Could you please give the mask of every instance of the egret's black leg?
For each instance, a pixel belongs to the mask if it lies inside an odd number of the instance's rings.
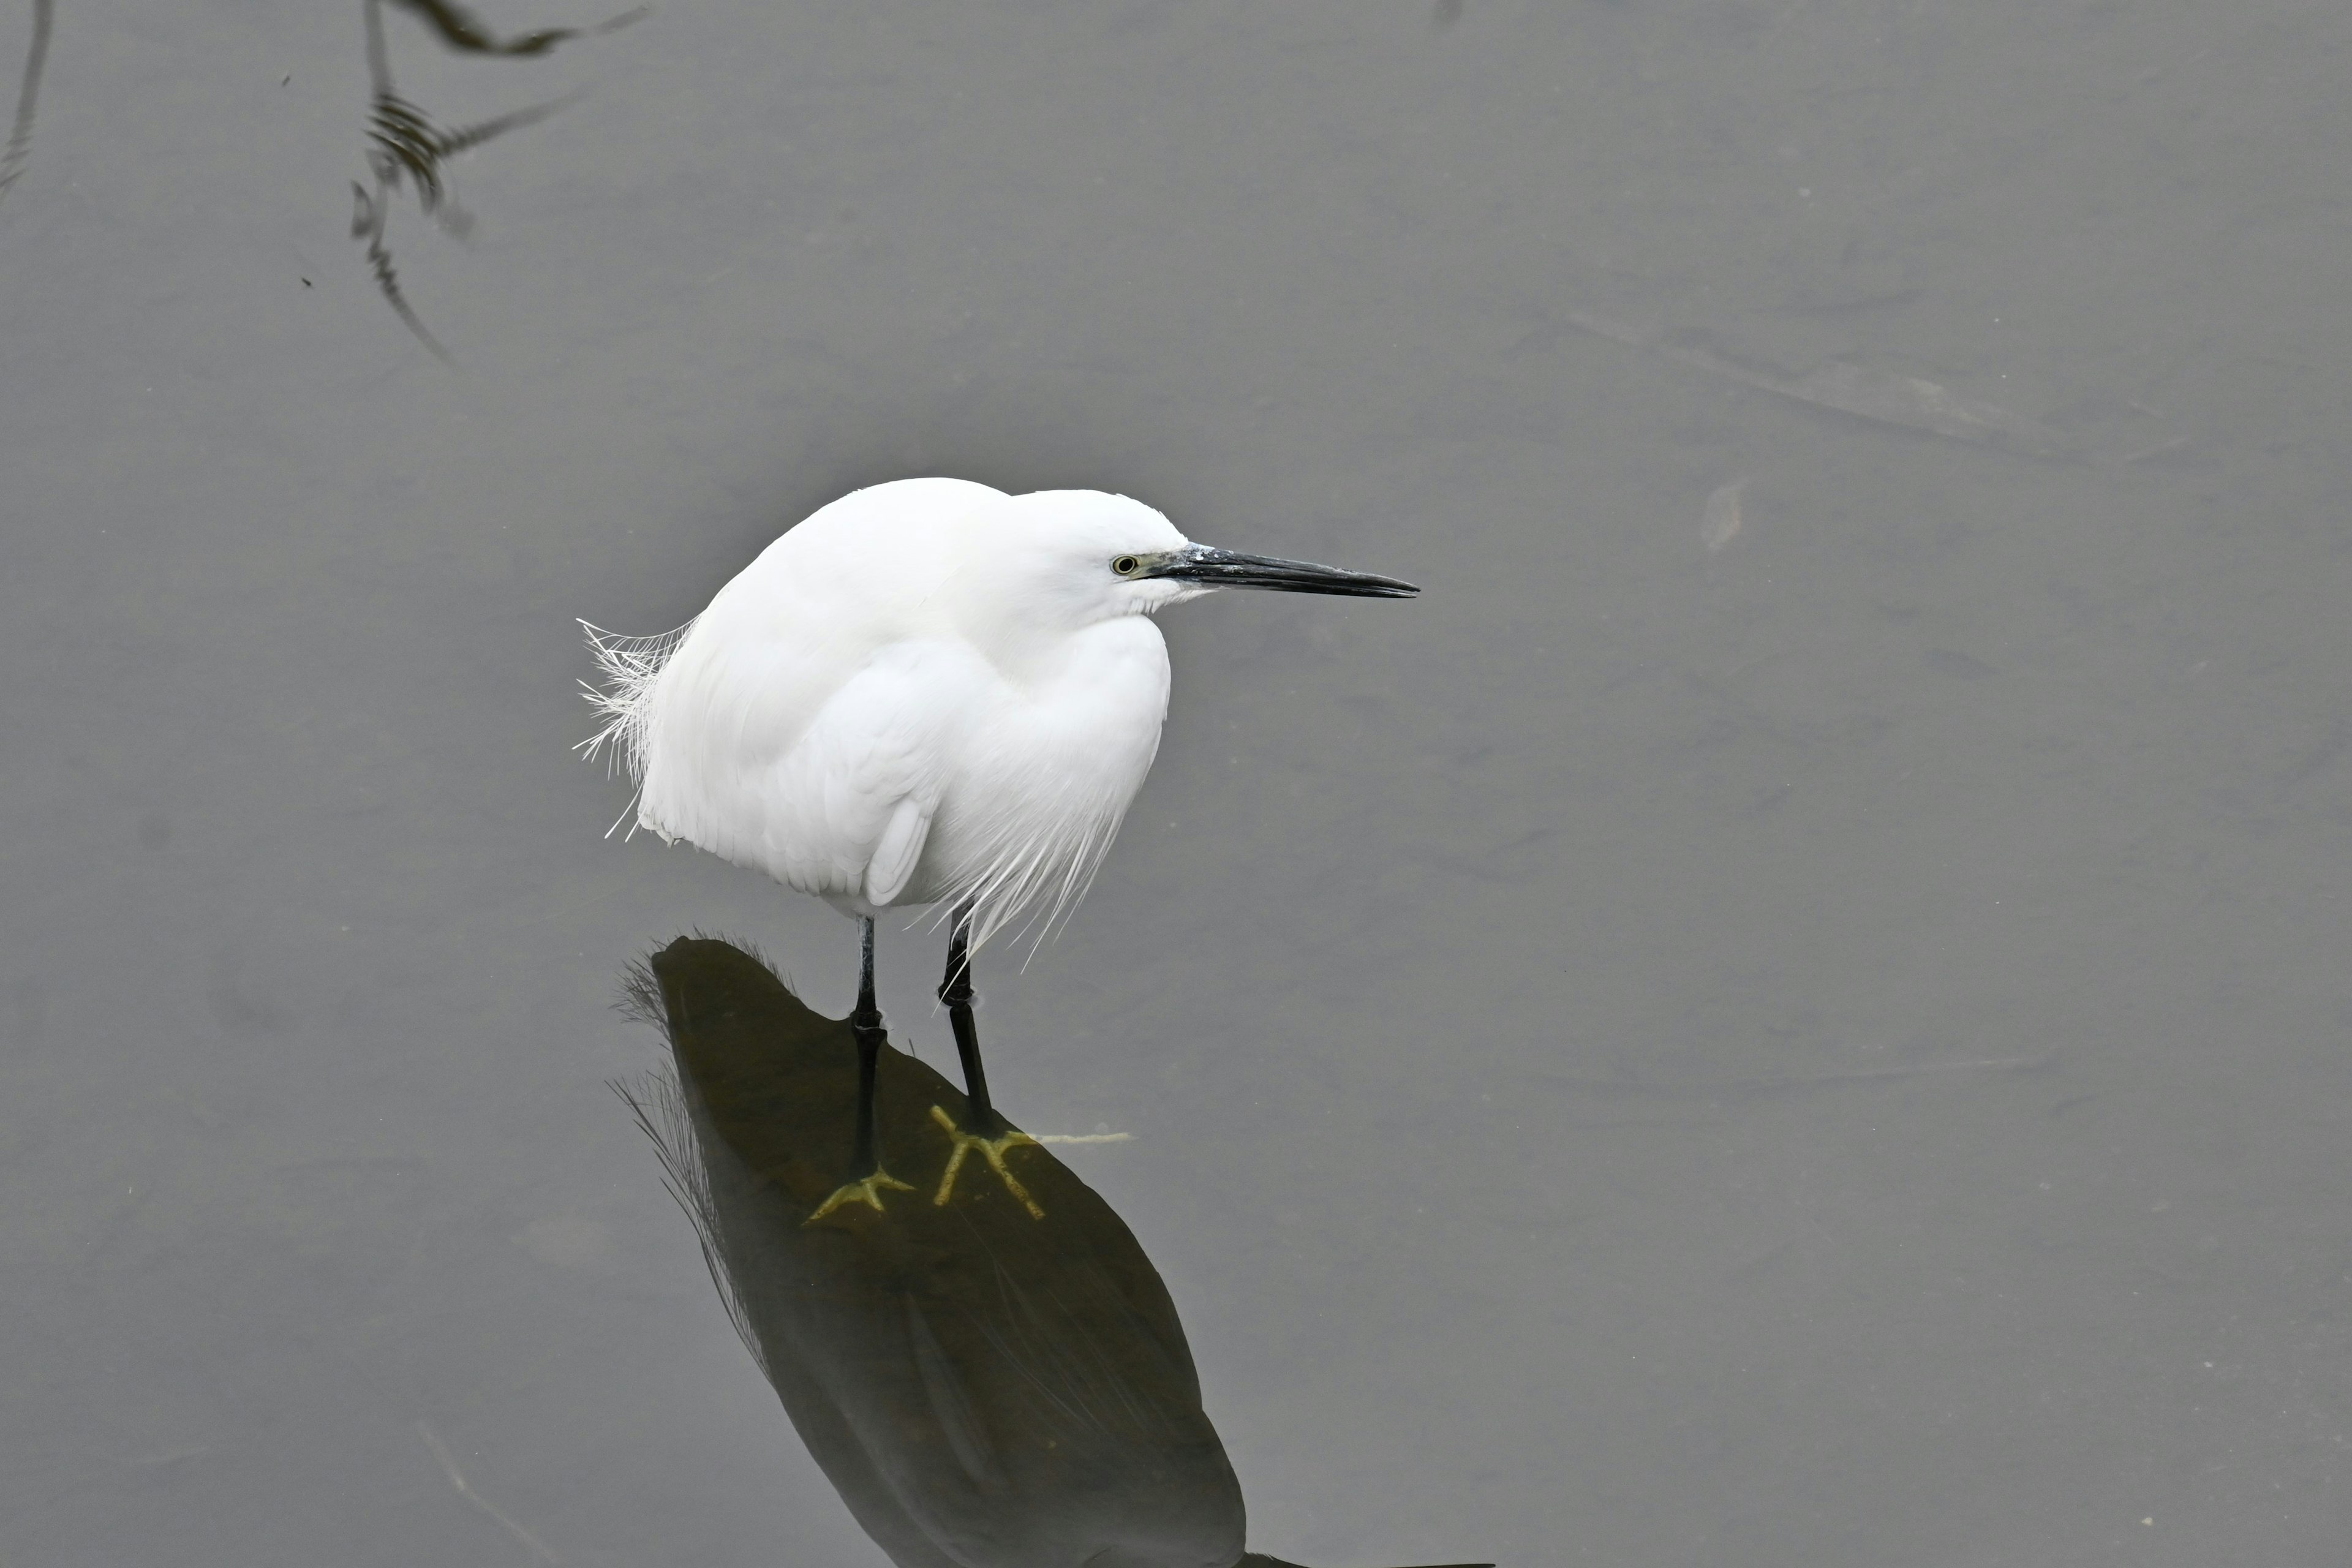
[[[967,1155],[976,1150],[1033,1217],[1043,1219],[1045,1212],[1006,1166],[1004,1156],[1010,1149],[1036,1142],[1029,1134],[1009,1128],[991,1104],[972,1012],[974,994],[971,983],[970,934],[971,910],[969,905],[958,910],[953,917],[946,973],[938,994],[948,1008],[967,1089],[968,1108],[961,1126],[940,1107],[932,1107],[931,1119],[950,1135],[953,1146],[933,1201],[943,1206],[952,1195],[955,1179]]]
[[[886,1036],[876,998],[875,979],[875,921],[869,917],[861,919],[861,973],[856,1005],[849,1020],[858,1052],[858,1078],[855,1143],[850,1173],[854,1180],[869,1176],[879,1167],[876,1149],[876,1091],[878,1055]]]
[[[953,919],[945,976],[937,995],[949,1010],[950,1025],[957,1046],[969,1102],[966,1130],[985,1136],[994,1136],[1003,1131],[1002,1121],[993,1110],[989,1094],[971,1009],[976,995],[971,986],[969,945],[971,910],[968,906],[958,910]]]
[[[910,1184],[893,1178],[880,1167],[876,1136],[877,1058],[887,1036],[875,997],[875,934],[872,918],[861,918],[861,975],[856,1006],[849,1021],[858,1054],[858,1079],[853,1152],[848,1179],[835,1190],[810,1217],[812,1223],[849,1203],[861,1203],[882,1212],[881,1189],[912,1190]]]

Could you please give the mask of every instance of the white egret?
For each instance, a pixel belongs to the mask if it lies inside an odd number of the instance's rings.
[[[969,1093],[969,1115],[950,1135],[1003,1173],[1004,1151],[1028,1140],[1005,1126],[990,1102],[971,1014],[971,952],[1026,910],[1049,925],[1083,895],[1155,755],[1168,703],[1171,667],[1152,613],[1222,586],[1372,597],[1412,597],[1418,588],[1393,579],[1192,544],[1160,512],[1134,500],[1090,490],[1009,495],[971,481],[921,478],[873,486],[831,503],[778,538],[688,625],[657,638],[624,638],[585,626],[607,684],[589,694],[607,722],[583,748],[593,756],[610,748],[638,783],[635,822],[670,842],[682,839],[826,900],[863,923],[861,978],[853,1025],[860,1048],[860,1122],[852,1179],[827,1202],[882,1205],[879,1189],[901,1186],[875,1163],[871,1141],[873,1066],[884,1035],[873,989],[874,918],[883,910],[946,905],[953,913],[942,987]]]

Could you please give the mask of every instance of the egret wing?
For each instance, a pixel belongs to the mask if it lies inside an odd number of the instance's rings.
[[[992,674],[967,648],[945,642],[907,641],[884,647],[835,692],[761,783],[771,873],[803,890],[883,906],[921,890],[918,872],[961,726]]]
[[[932,809],[920,795],[908,795],[896,805],[866,868],[864,887],[866,900],[879,907],[896,902],[912,877],[929,833]]]

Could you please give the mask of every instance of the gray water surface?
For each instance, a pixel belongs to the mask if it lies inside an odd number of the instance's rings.
[[[678,625],[782,527],[851,487],[914,473],[1139,495],[1198,539],[1417,581],[1411,605],[1225,595],[1167,616],[1179,689],[1161,756],[1088,903],[1053,942],[982,953],[992,1086],[1029,1129],[1132,1136],[1058,1152],[1133,1230],[1179,1310],[1260,1552],[1331,1568],[1432,1561],[1830,1568],[2340,1563],[2352,1535],[2352,13],[2307,0],[1925,5],[1907,0],[1296,0],[1296,4],[688,0],[526,58],[452,53],[403,7],[383,16],[400,97],[450,129],[587,91],[449,164],[462,240],[371,173],[362,5],[59,2],[26,154],[0,206],[0,1558],[27,1564],[880,1564],[730,1330],[653,1152],[605,1082],[653,1066],[660,1041],[611,1007],[630,962],[695,929],[756,944],[821,1008],[849,1007],[856,934],[832,911],[688,848],[605,836],[627,794],[569,751],[591,728],[575,616],[633,633]],[[882,1000],[898,1042],[945,1069],[936,931],[885,931]],[[383,247],[439,362],[387,303],[352,221],[353,184],[383,198]],[[483,0],[501,35],[607,20],[572,0]],[[0,9],[0,85],[29,46],[32,6]]]

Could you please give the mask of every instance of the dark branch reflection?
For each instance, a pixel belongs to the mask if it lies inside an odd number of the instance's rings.
[[[5,153],[0,153],[0,199],[4,196],[22,173],[29,155],[38,89],[44,68],[53,26],[55,0],[33,0],[33,29],[19,88],[16,109]]]
[[[391,197],[405,183],[414,187],[420,209],[447,233],[462,237],[473,220],[452,195],[446,161],[507,132],[546,118],[577,99],[578,93],[457,128],[438,127],[424,110],[400,97],[393,79],[382,9],[388,3],[419,18],[455,52],[506,58],[535,58],[565,41],[613,31],[644,16],[643,6],[591,27],[544,29],[501,39],[461,8],[442,0],[364,0],[365,35],[372,90],[366,157],[374,189],[355,183],[352,237],[367,241],[366,254],[380,290],[402,321],[428,350],[446,362],[451,357],[425,327],[402,290],[387,239]]]
[[[562,42],[614,30],[643,17],[649,8],[639,6],[589,28],[554,28],[522,34],[503,41],[461,7],[441,0],[390,0],[417,16],[434,29],[452,49],[457,52],[524,58],[543,55]]]
[[[943,1205],[933,1201],[952,1145],[929,1115],[934,1105],[961,1116],[963,1096],[941,1075],[887,1046],[879,1058],[877,1134],[882,1163],[913,1184],[882,1212],[849,1204],[810,1220],[853,1160],[857,1050],[848,1025],[810,1012],[760,960],[722,941],[682,937],[632,978],[634,1007],[667,1035],[677,1071],[619,1087],[656,1143],[731,1318],[810,1450],[865,1530],[901,1568],[1286,1568],[1244,1548],[1243,1495],[1205,1411],[1185,1334],[1159,1274],[1115,1211],[1043,1147],[1021,1147],[1013,1157],[1041,1218],[998,1183],[961,1183]]]

